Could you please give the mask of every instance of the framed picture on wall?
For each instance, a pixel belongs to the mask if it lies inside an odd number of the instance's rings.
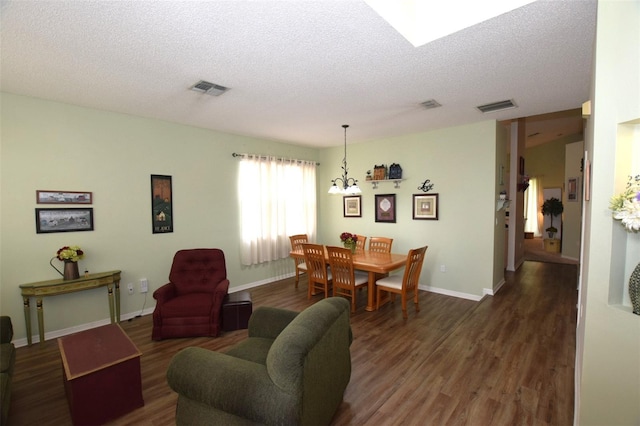
[[[172,188],[172,180],[171,176],[159,175],[151,175],[152,216],[152,224],[153,233],[169,233],[173,232]]]
[[[569,179],[568,177],[567,188],[567,201],[572,202],[577,202],[579,197],[579,178],[577,177],[570,177]]]
[[[375,222],[381,222],[396,223],[396,205],[395,194],[375,194]]]
[[[91,192],[64,191],[42,190],[36,190],[36,202],[39,204],[92,204],[93,198]]]
[[[343,201],[344,217],[361,217],[361,196],[360,195],[356,196],[344,196]]]
[[[434,194],[413,194],[413,220],[438,220],[438,193]]]
[[[93,208],[35,208],[36,224],[36,233],[43,233],[72,232],[87,231],[94,231]]]

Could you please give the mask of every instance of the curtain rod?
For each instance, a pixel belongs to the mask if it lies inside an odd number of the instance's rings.
[[[256,156],[261,159],[268,159],[269,157],[270,156],[254,154],[240,153],[234,153],[236,152],[232,153],[232,157],[239,157],[244,158],[245,156],[252,155]],[[305,162],[310,160],[303,160],[293,159],[282,157],[276,157],[277,162],[278,161],[289,161],[287,160],[295,161],[299,163]],[[320,164],[319,162],[315,162],[316,166],[319,166]]]

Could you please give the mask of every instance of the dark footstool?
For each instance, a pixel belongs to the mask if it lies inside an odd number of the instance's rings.
[[[230,331],[248,328],[248,322],[252,312],[252,303],[250,293],[246,291],[241,291],[239,292],[231,293],[226,295],[222,307],[222,326],[224,331]]]

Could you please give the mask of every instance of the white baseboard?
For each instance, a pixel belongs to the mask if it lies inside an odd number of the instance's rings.
[[[104,319],[71,327],[65,329],[57,330],[49,332],[45,332],[45,340],[51,340],[71,334],[105,325],[110,324],[110,318]],[[140,312],[140,311],[124,314],[121,315],[121,322],[127,320],[132,319],[139,316],[152,314],[154,307],[150,307]],[[25,338],[17,339],[13,341],[14,345],[17,347],[27,346],[28,344],[26,336]],[[32,343],[35,344],[40,342],[39,335],[32,336]]]
[[[439,294],[456,297],[469,300],[478,301],[482,299],[482,296],[459,292],[446,289],[439,288],[428,286],[419,285],[418,288],[422,290]]]
[[[483,295],[489,295],[493,296],[498,293],[498,292],[506,282],[504,278],[497,284],[497,285],[494,289],[484,288],[483,291]]]
[[[111,323],[109,318],[68,328],[45,333],[45,340],[49,340]],[[418,289],[426,291],[469,300],[478,301],[483,297],[481,296],[428,286],[420,285]],[[294,273],[291,273],[230,288],[228,292],[233,293],[243,291],[294,276]],[[155,307],[149,307],[142,311],[138,311],[121,315],[121,322],[140,316],[152,314]],[[27,346],[27,341],[26,337],[21,339],[17,339],[13,342],[16,347]],[[32,336],[32,343],[39,343],[39,336]],[[488,289],[484,289],[484,294],[491,294]],[[503,280],[498,288],[505,284]]]

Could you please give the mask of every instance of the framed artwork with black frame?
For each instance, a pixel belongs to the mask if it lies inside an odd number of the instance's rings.
[[[36,233],[42,233],[72,232],[89,231],[94,231],[93,208],[35,208],[36,228]]]
[[[343,217],[361,217],[361,195],[355,196],[343,196]]]
[[[438,220],[438,193],[432,194],[413,194],[413,220]]]
[[[151,175],[152,217],[152,225],[153,233],[169,233],[173,232],[172,190],[172,177],[164,175]]]
[[[379,222],[396,223],[396,203],[395,194],[375,194],[375,222]]]

